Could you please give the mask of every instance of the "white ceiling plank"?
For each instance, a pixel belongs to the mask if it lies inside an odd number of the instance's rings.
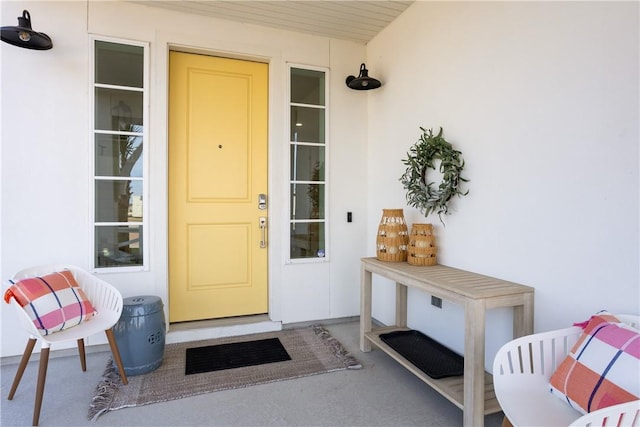
[[[169,0],[165,1],[145,0],[130,0],[134,3],[203,16],[209,16],[252,24],[326,37],[349,40],[364,44],[369,41],[412,4],[413,0],[408,1],[392,0],[278,0]]]
[[[207,11],[216,17],[242,21],[242,22],[265,26],[292,31],[296,31],[328,37],[345,38],[356,38],[362,42],[365,42],[377,33],[375,29],[352,28],[347,29],[339,23],[322,22],[297,15],[288,15],[263,11],[253,8],[238,8],[232,5],[224,4],[219,4],[207,7]]]
[[[233,5],[238,11],[244,10],[255,17],[265,19],[265,21],[286,23],[295,22],[302,24],[320,28],[325,27],[336,30],[344,29],[345,25],[352,23],[349,19],[334,13],[316,13],[308,8],[297,9],[296,5],[279,2],[283,5],[259,4],[265,2],[251,2],[252,6],[243,4],[239,6]],[[364,30],[374,35],[376,27],[371,25],[366,25],[356,22],[352,30]],[[223,2],[230,5],[233,2]]]

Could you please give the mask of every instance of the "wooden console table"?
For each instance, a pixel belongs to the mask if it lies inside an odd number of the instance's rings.
[[[394,359],[457,406],[463,410],[463,426],[476,427],[484,426],[484,416],[501,410],[494,393],[492,376],[485,372],[485,313],[488,308],[513,307],[513,338],[533,333],[534,288],[441,265],[427,266],[415,266],[402,262],[385,262],[372,258],[363,258],[361,265],[360,349],[364,352],[370,351],[372,343]],[[460,304],[465,308],[464,376],[436,379],[431,378],[404,358],[381,340],[379,335],[397,330],[407,330],[407,287],[419,289],[444,300]],[[396,326],[372,329],[372,272],[396,282]]]

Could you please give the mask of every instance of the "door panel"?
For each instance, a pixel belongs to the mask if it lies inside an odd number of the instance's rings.
[[[258,194],[267,192],[267,104],[268,64],[174,52],[170,52],[169,125],[169,282],[170,294],[169,307],[170,321],[174,322],[264,313],[268,311],[267,272],[267,249],[261,247],[260,217],[267,217],[267,211],[258,209]]]

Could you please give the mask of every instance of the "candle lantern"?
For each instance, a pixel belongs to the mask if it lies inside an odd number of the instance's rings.
[[[376,240],[377,250],[377,258],[383,261],[402,262],[407,260],[407,246],[409,242],[408,230],[403,213],[403,209],[383,209],[382,217],[379,226]]]
[[[435,238],[433,234],[433,228],[432,224],[413,224],[409,238],[409,244],[407,254],[407,262],[412,265],[423,266],[436,265],[436,253]]]

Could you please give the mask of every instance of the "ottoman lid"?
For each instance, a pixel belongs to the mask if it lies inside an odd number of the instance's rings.
[[[123,299],[123,308],[121,316],[126,316],[130,317],[143,316],[158,312],[163,309],[163,304],[161,298],[157,296],[146,295],[144,296],[140,296],[128,297]]]

